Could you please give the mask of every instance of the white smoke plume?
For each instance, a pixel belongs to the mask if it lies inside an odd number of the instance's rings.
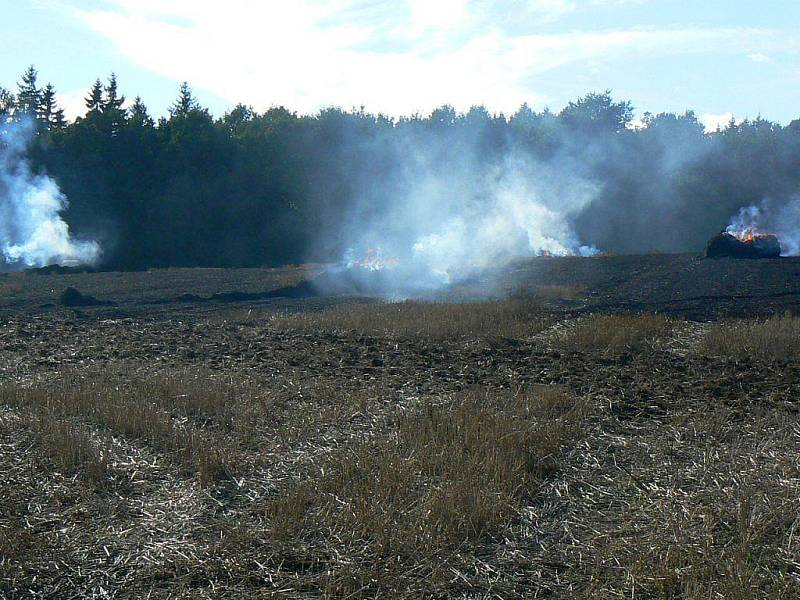
[[[372,264],[354,259],[368,254],[370,249],[380,248],[383,256],[397,258],[397,264],[380,278],[372,277],[386,295],[399,298],[435,291],[444,286],[472,276],[514,257],[548,255],[558,256],[595,254],[598,250],[579,241],[571,222],[597,195],[598,186],[580,175],[582,168],[571,156],[559,155],[546,160],[533,157],[529,151],[512,147],[487,160],[477,141],[468,138],[460,144],[441,142],[431,136],[422,143],[417,139],[404,140],[389,153],[390,159],[382,164],[379,150],[375,152],[378,165],[390,164],[391,168],[376,167],[380,177],[368,171],[348,172],[349,180],[355,179],[351,212],[339,235],[346,250],[344,262],[351,264]]]
[[[576,176],[565,177],[564,173],[556,173],[551,166],[538,164],[519,155],[511,154],[482,184],[483,194],[472,203],[442,207],[441,201],[435,204],[441,212],[434,232],[417,238],[413,244],[414,259],[423,262],[431,272],[440,274],[446,282],[451,274],[464,274],[489,267],[505,259],[516,256],[554,255],[558,256],[595,254],[597,249],[580,244],[570,224],[570,218],[586,206],[595,193],[595,187]]]
[[[26,157],[27,149],[35,134],[35,124],[29,121],[0,123],[0,254],[0,270],[12,270],[16,268],[39,267],[56,264],[60,265],[95,264],[100,257],[100,247],[95,241],[80,241],[72,239],[68,226],[59,214],[67,207],[67,199],[50,177],[33,173]]]
[[[795,196],[783,201],[767,198],[757,205],[741,208],[736,216],[732,218],[727,231],[733,234],[750,231],[757,233],[770,233],[776,236],[780,243],[782,256],[800,256],[800,196]]]

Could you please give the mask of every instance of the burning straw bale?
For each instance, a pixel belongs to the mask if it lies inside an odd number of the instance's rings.
[[[740,359],[748,357],[775,360],[792,360],[800,357],[800,317],[787,313],[779,316],[774,316],[766,320],[748,320],[718,323],[712,326],[701,341],[699,347],[700,353],[712,356],[723,356]]]
[[[776,258],[780,257],[782,249],[777,237],[770,234],[756,234],[752,231],[744,232],[740,235],[736,235],[724,231],[709,240],[704,253],[705,257],[710,258],[724,257],[757,259],[758,258]]]
[[[409,302],[385,304],[370,303],[348,304],[320,311],[277,316],[271,321],[276,328],[284,330],[297,330],[311,332],[350,333],[395,338],[421,338],[438,339],[501,337],[518,338],[537,333],[552,323],[555,318],[536,301],[521,299],[500,301],[459,303]]]
[[[620,315],[593,314],[577,322],[558,342],[559,347],[569,351],[603,351],[614,353],[629,351],[641,351],[652,345],[657,340],[670,334],[674,326],[674,322],[665,316],[656,314]]]

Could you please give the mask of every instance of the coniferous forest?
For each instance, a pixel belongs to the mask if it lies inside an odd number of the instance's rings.
[[[513,155],[526,157],[520,170],[530,178],[544,177],[536,165],[559,165],[559,172],[578,175],[592,190],[590,201],[569,215],[571,225],[582,242],[612,253],[695,252],[741,208],[770,198],[784,200],[800,193],[800,119],[783,126],[760,117],[730,124],[707,134],[694,112],[647,114],[634,126],[632,103],[614,98],[610,91],[590,93],[559,110],[534,111],[524,104],[512,115],[493,114],[479,105],[462,114],[445,105],[428,114],[396,118],[355,109],[328,108],[307,116],[282,106],[259,112],[241,103],[217,118],[197,102],[188,84],[182,84],[167,117],[153,118],[140,96],[128,102],[115,75],[97,81],[87,90],[85,114],[71,122],[64,117],[53,85],[42,85],[33,66],[10,89],[0,88],[0,117],[4,122],[33,118],[38,129],[27,155],[34,170],[52,176],[70,202],[63,216],[75,236],[97,240],[103,248],[102,268],[127,270],[179,266],[241,267],[338,260],[349,244],[346,233],[361,215],[390,214],[399,197],[411,190],[404,182],[451,170],[454,163],[467,161],[485,179]],[[470,191],[455,185],[438,193],[466,194]]]

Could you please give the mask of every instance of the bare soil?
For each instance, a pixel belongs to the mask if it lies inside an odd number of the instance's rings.
[[[476,302],[455,310],[343,297],[290,298],[269,294],[317,275],[319,266],[266,270],[181,270],[140,273],[10,274],[0,279],[0,598],[462,597],[467,598],[800,598],[800,353],[751,352],[742,341],[726,344],[727,331],[756,332],[763,347],[779,325],[753,320],[794,310],[800,302],[800,260],[751,261],[676,256],[519,260],[450,290],[461,301],[514,293],[511,303]],[[64,309],[58,295],[69,286],[114,305]],[[783,335],[779,343],[796,350],[800,341]],[[782,317],[796,331],[796,316]]]

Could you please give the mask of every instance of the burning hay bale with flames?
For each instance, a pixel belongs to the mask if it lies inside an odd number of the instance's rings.
[[[704,255],[708,258],[724,257],[741,258],[777,258],[781,256],[782,250],[780,242],[776,235],[769,233],[761,233],[751,227],[743,230],[728,229],[724,230],[709,240]]]

